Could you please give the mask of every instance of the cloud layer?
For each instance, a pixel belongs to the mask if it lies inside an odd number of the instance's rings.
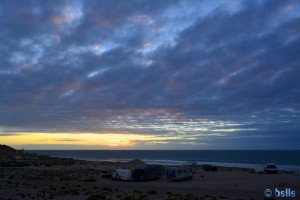
[[[174,135],[176,139],[167,143],[174,148],[180,144],[193,145],[199,149],[204,142],[207,148],[215,148],[222,144],[221,148],[240,148],[244,145],[251,148],[299,148],[300,78],[300,3],[293,1],[212,1],[129,1],[108,1],[29,1],[25,3],[14,1],[0,2],[0,132],[3,137],[17,132],[120,133],[132,133],[150,135],[155,135],[161,138]],[[269,138],[270,144],[263,144],[262,138]],[[286,137],[292,140],[290,145]],[[249,140],[255,142],[249,145]]]

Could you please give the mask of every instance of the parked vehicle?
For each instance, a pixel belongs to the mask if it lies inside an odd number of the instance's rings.
[[[115,171],[111,170],[101,170],[102,176],[103,178],[107,178],[108,179],[112,178],[113,172]]]
[[[163,166],[161,165],[142,165],[144,166],[139,166],[134,169],[132,175],[134,180],[139,181],[143,181],[157,179],[161,178],[163,174]]]
[[[188,162],[188,163],[183,166],[186,166],[191,167],[192,173],[195,174],[197,169],[197,163],[195,162]]]
[[[261,164],[257,164],[256,166],[255,164],[255,168],[254,172],[256,173],[263,174],[265,171],[265,165]]]
[[[167,180],[172,181],[178,181],[191,180],[193,176],[193,175],[191,167],[187,166],[179,166],[175,167],[169,167],[169,169],[167,171]]]
[[[131,181],[133,181],[132,172],[130,169],[116,169],[112,174],[112,179],[115,180]]]
[[[269,174],[274,174],[278,173],[276,164],[272,162],[268,163],[265,165],[265,172]]]
[[[212,171],[217,171],[218,170],[216,166],[213,166],[211,165],[206,164],[202,166],[203,170],[207,172]]]

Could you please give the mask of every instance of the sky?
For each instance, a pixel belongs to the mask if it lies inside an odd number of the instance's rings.
[[[0,143],[26,149],[183,149],[191,150],[212,149],[300,149],[300,1],[276,0],[269,1],[259,0],[232,1],[209,0],[205,1],[185,0],[165,0],[161,1],[139,0],[130,0],[38,1],[33,0],[23,1],[10,0],[0,2]]]

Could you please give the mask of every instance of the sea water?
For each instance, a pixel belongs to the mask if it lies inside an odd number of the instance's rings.
[[[217,166],[232,167],[236,167],[254,169],[256,164],[265,164],[268,162],[275,162],[280,170],[295,171],[297,170],[300,163],[300,150],[30,150],[26,152],[66,158],[70,158],[95,161],[118,161],[123,162],[135,159],[140,159],[150,164],[175,165],[181,165],[190,161],[197,162],[197,164],[211,164]]]

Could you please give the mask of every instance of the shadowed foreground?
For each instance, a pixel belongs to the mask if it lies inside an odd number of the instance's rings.
[[[192,180],[183,182],[169,182],[164,178],[158,180],[143,182],[127,182],[115,181],[103,178],[100,170],[112,168],[121,167],[119,163],[99,162],[90,162],[82,161],[70,166],[62,166],[58,165],[47,167],[43,166],[15,167],[6,167],[0,168],[0,199],[70,199],[74,200],[79,199],[142,199],[209,199],[213,200],[220,199],[264,199],[264,190],[268,188],[272,189],[279,188],[291,188],[298,192],[300,191],[300,176],[293,174],[284,173],[276,174],[251,174],[248,170],[240,169],[218,168],[218,172],[204,172],[198,166],[197,171]]]

